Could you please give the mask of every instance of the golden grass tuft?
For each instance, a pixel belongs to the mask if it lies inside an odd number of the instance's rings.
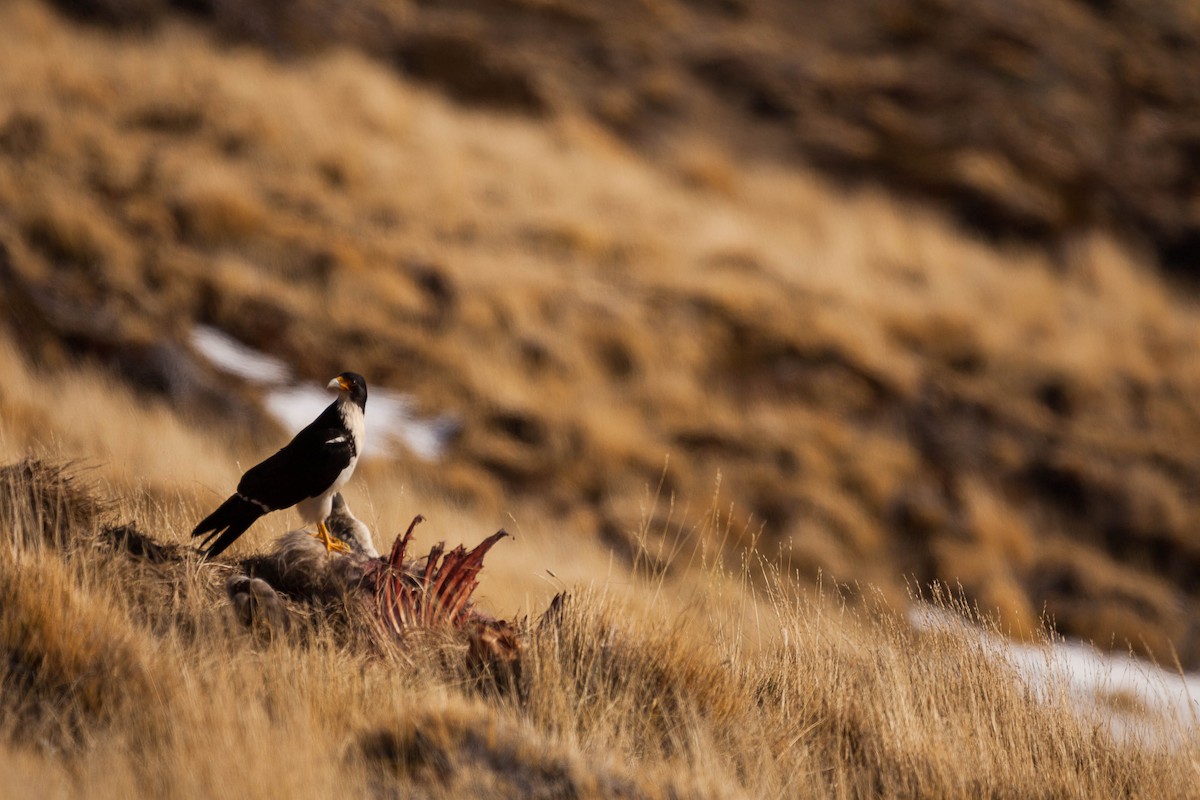
[[[28,554],[16,559],[9,554],[0,563],[0,597],[6,610],[0,630],[6,670],[2,679],[5,690],[4,725],[15,741],[45,741],[52,747],[67,747],[77,744],[80,737],[102,735],[108,724],[153,693],[149,661],[151,649],[128,623],[79,584],[64,566],[53,557]]]
[[[112,262],[119,257],[123,241],[103,222],[104,216],[96,207],[89,204],[67,201],[60,197],[48,199],[39,207],[25,206],[22,232],[31,246],[42,252],[49,261],[63,266],[98,272],[118,266]]]
[[[679,178],[687,185],[724,195],[734,195],[738,185],[738,172],[727,154],[711,142],[700,139],[686,139],[675,144],[670,157]]]
[[[211,247],[245,240],[261,230],[264,224],[264,211],[252,195],[253,189],[235,176],[210,167],[178,188],[173,208],[181,235],[201,246]]]

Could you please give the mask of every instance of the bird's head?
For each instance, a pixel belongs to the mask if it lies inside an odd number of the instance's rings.
[[[337,390],[341,396],[348,398],[364,410],[367,398],[367,386],[365,380],[360,374],[353,372],[343,372],[329,382],[328,388]]]

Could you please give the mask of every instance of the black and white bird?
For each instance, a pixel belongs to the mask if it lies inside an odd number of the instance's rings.
[[[328,551],[348,549],[344,543],[331,536],[325,522],[332,510],[334,496],[348,481],[353,473],[364,443],[367,388],[364,378],[355,372],[342,372],[327,387],[339,391],[336,400],[279,451],[250,469],[242,476],[235,493],[196,526],[191,536],[205,536],[200,545],[206,556],[215,556],[224,551],[258,519],[268,513],[295,506],[303,521],[317,524],[317,535]]]

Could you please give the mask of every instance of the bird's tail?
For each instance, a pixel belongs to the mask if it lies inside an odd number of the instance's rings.
[[[235,494],[198,524],[192,533],[192,537],[205,536],[200,545],[206,557],[212,557],[220,554],[248,529],[255,521],[266,513],[264,508]]]

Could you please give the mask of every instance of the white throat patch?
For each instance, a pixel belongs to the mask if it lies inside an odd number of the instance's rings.
[[[349,432],[355,447],[355,456],[361,456],[365,440],[365,415],[359,406],[344,395],[338,395],[338,409],[344,425]]]

